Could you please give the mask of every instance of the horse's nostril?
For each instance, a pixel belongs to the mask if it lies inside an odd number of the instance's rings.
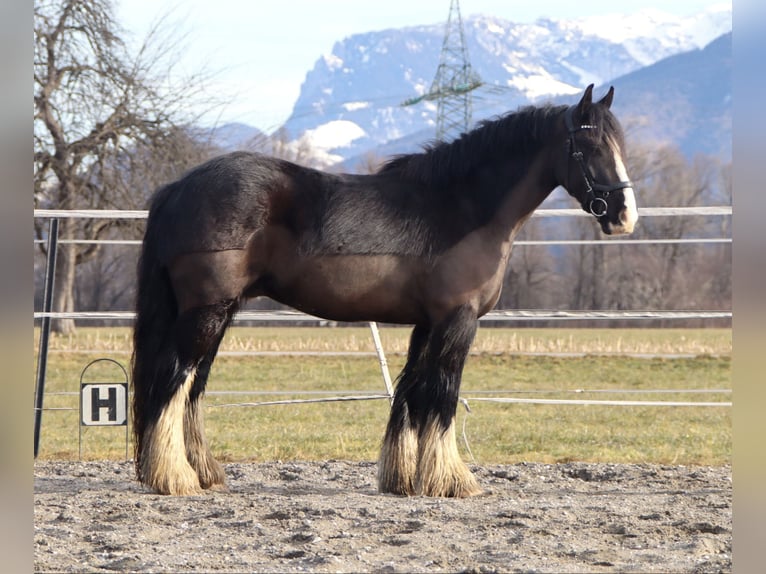
[[[621,226],[620,232],[630,234],[633,230],[636,222],[636,218],[631,210],[626,208],[620,212],[619,219]]]

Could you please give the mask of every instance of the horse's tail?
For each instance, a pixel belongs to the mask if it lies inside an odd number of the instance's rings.
[[[172,332],[178,313],[176,299],[173,292],[168,272],[159,257],[159,250],[162,240],[159,213],[163,198],[168,195],[169,189],[164,187],[155,197],[148,220],[137,271],[138,278],[135,310],[136,314],[133,333],[132,376],[132,412],[136,470],[139,480],[144,481],[142,462],[147,430],[157,419],[162,409],[170,399],[173,393],[172,382],[176,377],[180,364],[177,348],[173,341]]]

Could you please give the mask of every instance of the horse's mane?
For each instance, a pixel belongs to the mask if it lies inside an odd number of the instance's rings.
[[[544,107],[529,106],[493,119],[480,122],[477,127],[451,142],[438,141],[425,145],[422,152],[399,155],[392,158],[381,167],[378,174],[395,174],[404,179],[416,182],[427,187],[438,187],[450,181],[461,180],[468,176],[475,166],[491,157],[522,153],[535,150],[545,141],[555,126],[555,119],[566,107],[549,105]]]
[[[520,154],[534,153],[547,142],[557,127],[556,120],[568,106],[550,105],[540,106],[527,106],[494,119],[481,121],[475,129],[461,135],[452,142],[439,141],[425,145],[422,152],[394,156],[378,170],[378,174],[391,174],[428,187],[441,187],[449,182],[463,180],[482,162],[499,156],[505,158]],[[592,106],[588,122],[596,126],[586,137],[599,140],[607,133],[614,133],[618,141],[622,144],[622,132],[614,116],[601,106]]]

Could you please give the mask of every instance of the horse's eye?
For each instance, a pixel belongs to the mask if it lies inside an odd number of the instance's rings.
[[[591,157],[598,157],[604,154],[604,147],[599,145],[596,141],[589,139],[586,140],[581,143],[581,148],[584,152],[586,156]]]

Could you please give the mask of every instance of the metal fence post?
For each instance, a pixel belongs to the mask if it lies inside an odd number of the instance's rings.
[[[45,314],[42,318],[38,358],[34,409],[35,407],[34,430],[34,458],[38,455],[46,370],[47,365],[48,345],[50,330],[50,314],[52,307],[57,247],[58,241],[58,218],[52,218],[49,225],[48,248],[46,268],[43,310]]]
[[[386,388],[390,403],[393,404],[394,393],[391,378],[382,344],[380,338],[378,327],[376,322],[370,322],[369,325],[372,335],[374,344],[379,361],[381,370]]]

